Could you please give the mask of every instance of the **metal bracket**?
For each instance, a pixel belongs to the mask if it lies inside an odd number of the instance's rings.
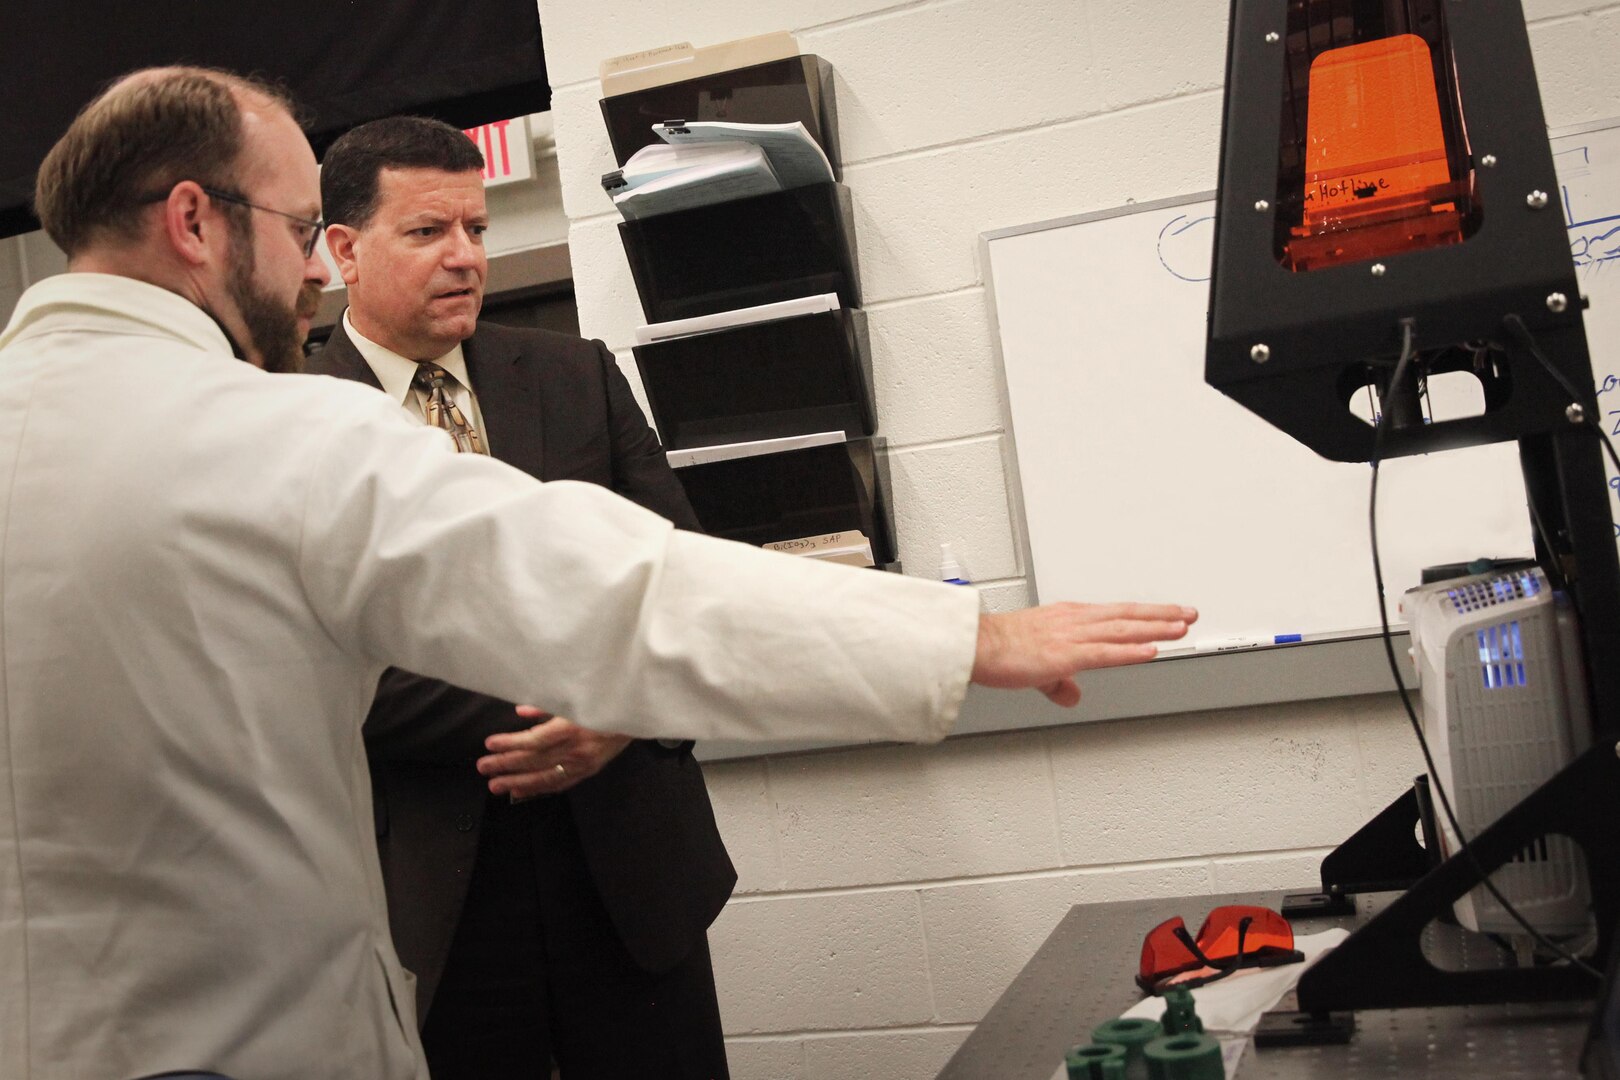
[[[1303,975],[1296,991],[1301,1008],[1310,1011],[1583,999],[1595,996],[1600,986],[1589,974],[1571,966],[1452,971],[1438,969],[1423,955],[1421,938],[1427,925],[1450,912],[1452,904],[1489,874],[1535,840],[1552,832],[1569,836],[1584,850],[1599,938],[1592,964],[1601,968],[1612,953],[1620,912],[1620,835],[1613,823],[1620,820],[1620,763],[1610,745],[1593,746],[1489,827],[1476,835],[1469,846],[1474,858],[1454,855],[1359,928]]]

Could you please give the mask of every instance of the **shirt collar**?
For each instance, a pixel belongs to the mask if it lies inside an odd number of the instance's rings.
[[[139,280],[119,275],[72,271],[45,278],[33,285],[20,297],[9,323],[0,335],[1,348],[43,320],[72,324],[93,323],[112,316],[125,326],[130,322],[144,324],[155,335],[171,337],[208,352],[233,356],[232,344],[211,315],[174,291]]]
[[[344,329],[353,344],[376,376],[384,391],[391,399],[402,405],[406,404],[418,367],[417,362],[402,356],[364,336],[354,326],[346,308],[342,320]],[[467,369],[462,345],[458,343],[448,352],[434,361],[456,380],[461,386],[471,390],[471,384]]]

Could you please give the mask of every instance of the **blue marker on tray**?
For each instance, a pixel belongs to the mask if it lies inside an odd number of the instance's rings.
[[[1287,633],[1268,636],[1233,637],[1199,641],[1193,646],[1196,652],[1220,652],[1250,649],[1274,645],[1298,643],[1302,642],[1302,633]]]

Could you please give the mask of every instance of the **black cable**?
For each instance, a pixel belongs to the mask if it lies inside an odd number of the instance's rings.
[[[1541,542],[1542,550],[1548,554],[1548,566],[1544,568],[1553,587],[1559,591],[1568,592],[1568,582],[1555,556],[1555,549],[1551,541],[1551,537],[1537,506],[1533,494],[1527,490],[1526,497],[1533,528]]]
[[[1602,973],[1550,940],[1533,926],[1500,892],[1476,857],[1456,816],[1439,775],[1420,720],[1403,683],[1395,654],[1387,612],[1377,530],[1377,487],[1384,440],[1390,423],[1391,409],[1382,410],[1375,434],[1369,504],[1369,524],[1372,556],[1383,643],[1389,667],[1397,690],[1419,744],[1435,792],[1458,842],[1457,855],[1464,857],[1482,884],[1505,912],[1539,944],[1600,981]],[[1414,356],[1414,326],[1411,318],[1402,319],[1402,351],[1388,385],[1387,396],[1396,393]]]
[[[1571,404],[1581,409],[1580,425],[1590,430],[1607,453],[1617,473],[1620,473],[1620,456],[1598,419],[1596,406],[1588,411],[1579,393],[1563,373],[1559,371],[1541,349],[1533,334],[1518,314],[1509,314],[1504,320],[1519,342],[1570,397]],[[1544,547],[1550,554],[1553,550],[1548,541],[1532,497],[1529,502],[1535,527],[1541,533]]]

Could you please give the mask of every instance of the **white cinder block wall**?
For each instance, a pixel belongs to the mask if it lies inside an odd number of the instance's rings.
[[[1420,763],[1393,695],[963,738],[932,748],[871,748],[710,764],[709,786],[742,880],[710,936],[737,1080],[903,1080],[933,1076],[1073,902],[1311,884],[1321,854],[1402,791]],[[854,194],[862,287],[873,336],[880,430],[890,439],[900,551],[909,572],[932,575],[941,541],[951,540],[994,608],[1026,600],[1001,464],[1002,414],[976,238],[985,231],[1214,187],[1227,9],[1225,0],[912,0],[674,0],[609,6],[590,0],[540,0],[581,326],[616,349],[633,383],[632,330],[642,320],[610,206],[595,181],[613,165],[598,108],[597,62],[606,57],[683,40],[702,45],[785,28],[834,66],[845,179]],[[1527,0],[1546,110],[1553,127],[1620,115],[1620,5],[1579,0]]]

